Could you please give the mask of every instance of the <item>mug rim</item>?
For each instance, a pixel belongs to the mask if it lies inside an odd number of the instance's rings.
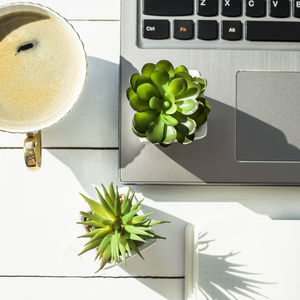
[[[62,21],[63,25],[67,28],[70,34],[72,32],[76,38],[78,43],[80,46],[81,58],[84,62],[81,67],[83,67],[82,75],[80,81],[80,88],[78,88],[79,92],[71,103],[66,110],[59,114],[57,118],[53,118],[52,120],[48,121],[45,126],[40,126],[28,129],[20,130],[7,129],[0,126],[0,131],[5,132],[19,134],[23,134],[37,132],[41,130],[46,129],[54,125],[66,117],[71,111],[77,103],[81,96],[83,92],[86,82],[88,71],[88,64],[87,55],[84,44],[79,34],[75,29],[73,25],[64,17],[61,14],[49,7],[39,3],[27,2],[13,2],[5,5],[0,5],[0,14],[3,8],[4,9],[8,7],[18,7],[18,6],[26,8],[27,7],[29,8],[36,7],[48,13],[57,20]]]

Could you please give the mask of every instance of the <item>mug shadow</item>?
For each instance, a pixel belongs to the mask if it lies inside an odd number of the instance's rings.
[[[43,131],[43,145],[46,147],[51,144],[51,148],[62,147],[69,146],[67,147],[92,148],[118,147],[118,86],[111,88],[107,88],[118,81],[119,75],[119,65],[93,56],[87,56],[88,66],[88,73],[85,86],[81,96],[70,112],[59,122],[53,126]]]

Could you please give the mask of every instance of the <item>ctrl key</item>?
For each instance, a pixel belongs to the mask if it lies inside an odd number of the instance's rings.
[[[168,20],[144,20],[144,28],[143,37],[149,39],[168,39],[170,35],[170,24]]]

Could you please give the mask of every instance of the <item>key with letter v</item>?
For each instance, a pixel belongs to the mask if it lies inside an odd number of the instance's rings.
[[[270,8],[271,6],[270,15],[273,17],[282,18],[289,17],[290,13],[290,5],[289,0],[270,0]]]

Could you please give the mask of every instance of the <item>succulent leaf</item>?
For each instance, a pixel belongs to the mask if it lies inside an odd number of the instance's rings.
[[[133,240],[129,239],[131,240],[128,240],[129,247],[135,252],[144,260],[144,257],[143,257],[135,243],[134,244]]]
[[[110,196],[108,192],[104,186],[105,185],[101,184],[104,194],[106,203],[108,204],[111,209],[115,208],[114,207],[114,203],[113,200]]]
[[[133,124],[134,128],[138,131],[142,131],[140,132],[146,131],[149,126],[153,120],[157,117],[158,113],[159,112],[153,111],[148,111],[144,112],[141,112],[137,113],[134,115]]]
[[[177,111],[178,111],[185,115],[190,115],[197,111],[198,107],[198,101],[193,99],[188,99],[184,100],[177,100],[176,103],[177,107]]]
[[[131,212],[131,210],[133,206],[132,207],[132,202],[134,198],[135,194],[135,192],[133,192],[131,196],[128,199],[128,201],[124,207],[123,213],[121,214],[126,215],[130,210]]]
[[[155,64],[151,63],[147,63],[149,64],[145,64],[143,67],[141,72],[143,76],[148,77],[149,77],[151,72],[154,71],[155,67]]]
[[[154,86],[156,87],[160,94],[162,96],[166,90],[167,85],[169,81],[169,76],[168,72],[162,69],[155,69],[154,71],[150,73],[150,78]]]
[[[156,143],[157,141],[157,143],[161,142],[164,136],[164,131],[165,125],[163,121],[162,121],[160,117],[157,117],[149,126],[147,132],[146,130],[147,137],[151,142]]]
[[[125,264],[126,265],[127,265],[126,258],[126,238],[125,236],[121,236],[119,242],[119,247],[123,260]]]
[[[187,85],[186,81],[182,78],[174,78],[176,79],[171,80],[168,87],[168,92],[169,92],[175,96],[182,93],[187,89]]]
[[[149,107],[153,110],[158,110],[160,111],[163,107],[163,100],[161,98],[154,96],[150,99],[149,103]]]
[[[81,255],[86,252],[95,248],[99,246],[99,244],[96,240],[96,242],[91,243],[86,246],[83,250],[84,251],[81,251],[78,255],[78,256]]]
[[[100,203],[83,196],[90,206],[91,212],[80,212],[85,219],[78,224],[83,224],[88,227],[89,232],[79,237],[89,239],[84,248],[79,255],[96,248],[95,260],[99,258],[101,261],[99,270],[97,272],[102,269],[107,262],[111,261],[117,263],[122,259],[126,263],[126,255],[132,255],[132,250],[142,257],[137,245],[144,243],[149,239],[162,238],[152,232],[152,226],[165,222],[148,219],[151,213],[145,214],[140,214],[142,200],[133,204],[134,194],[129,189],[126,195],[119,195],[118,188],[111,183],[107,190],[102,184],[104,197],[95,186]]]
[[[187,68],[185,66],[181,65],[182,66],[178,66],[175,70],[175,73],[180,73],[184,72],[185,73],[189,73]]]
[[[137,95],[140,100],[147,102],[149,102],[152,97],[159,96],[157,89],[152,85],[149,83],[144,83],[140,85],[139,85],[137,89]]]
[[[117,215],[115,216],[120,216],[121,212],[121,204],[120,197],[118,189],[118,186],[116,186],[116,192],[113,194],[115,194],[113,200],[114,198],[114,213]]]
[[[132,75],[130,79],[130,85],[135,92],[136,90],[136,83],[137,79],[141,76],[139,73],[136,73]]]
[[[101,263],[100,267],[96,272],[96,273],[99,272],[110,259],[111,257],[111,248],[109,244],[107,247],[108,248],[106,248],[101,256]]]
[[[177,136],[177,134],[176,129],[172,126],[166,126],[165,137],[164,135],[163,143],[167,145],[169,145],[173,143]]]
[[[92,211],[99,215],[106,216],[107,216],[106,212],[102,206],[97,202],[91,199],[80,193],[80,194],[85,200],[88,204]]]
[[[103,197],[101,193],[100,192],[96,186],[95,188],[96,190],[101,203],[103,208],[105,211],[107,216],[113,221],[115,221],[115,219],[116,219],[114,214],[112,210],[109,205]]]
[[[163,146],[168,146],[177,141],[183,144],[191,143],[194,139],[194,133],[197,128],[204,124],[211,109],[209,103],[203,96],[207,83],[206,79],[202,77],[192,77],[185,66],[178,66],[175,70],[172,64],[166,60],[161,60],[157,64],[149,63],[144,65],[141,74],[133,74],[130,80],[130,86],[126,93],[131,106],[136,111],[132,123],[132,129],[135,135],[147,138],[147,140],[153,143],[158,143]],[[185,118],[178,118],[178,114],[189,116],[189,119]]]
[[[141,100],[136,93],[129,95],[128,98],[130,100],[130,104],[133,109],[139,112],[141,112],[146,111],[150,109],[149,104],[146,102]]]
[[[153,213],[149,213],[147,214],[138,216],[134,216],[131,221],[131,224],[138,224],[142,222],[152,214]]]
[[[129,236],[131,240],[137,241],[145,243],[146,241],[146,239],[144,239],[138,235],[131,233]]]
[[[168,71],[169,77],[173,77],[174,75],[174,68],[172,64],[167,60],[161,60],[156,64],[156,68],[158,69],[162,69],[166,71],[167,73]]]
[[[100,216],[96,214],[93,214],[84,212],[80,212],[83,216],[92,221],[96,221],[94,222],[99,226],[104,227],[111,224],[112,222],[111,220],[105,217]]]

